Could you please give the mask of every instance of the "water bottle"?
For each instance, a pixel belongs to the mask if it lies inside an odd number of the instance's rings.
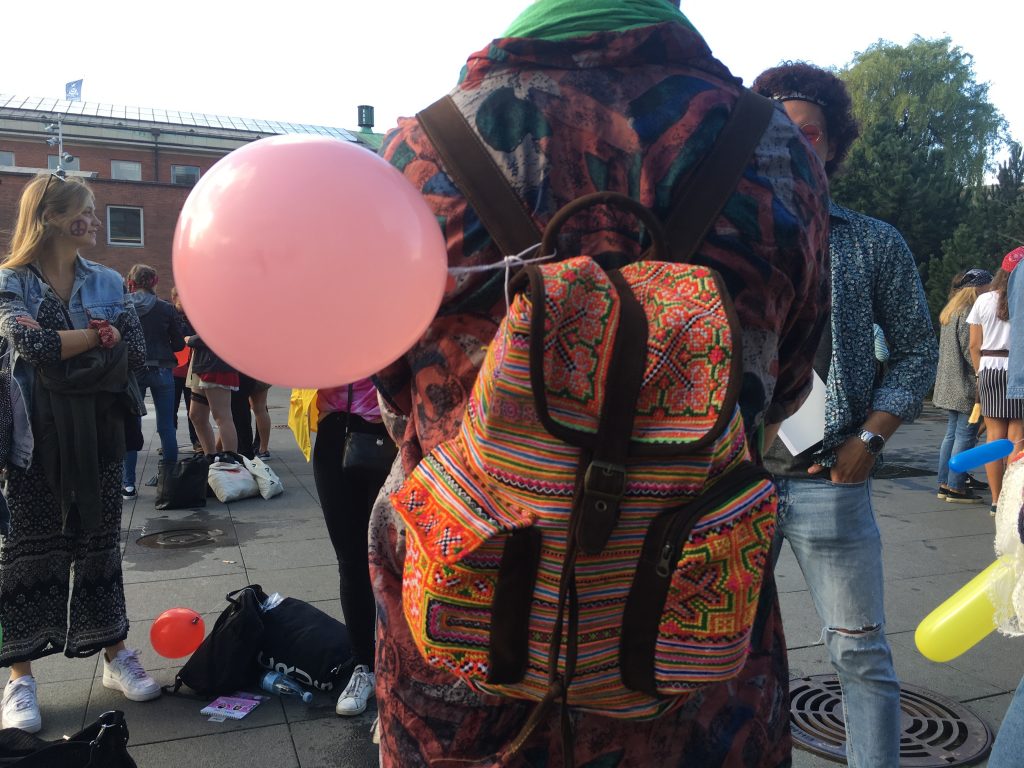
[[[284,598],[280,593],[276,592],[267,597],[267,599],[260,604],[260,609],[264,612],[270,611],[281,603]]]
[[[309,704],[313,699],[313,694],[305,690],[296,682],[282,673],[275,671],[268,671],[260,678],[260,686],[262,690],[282,696],[292,696],[299,697],[304,703]]]

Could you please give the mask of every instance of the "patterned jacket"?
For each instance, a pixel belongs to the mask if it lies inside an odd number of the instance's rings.
[[[556,42],[524,38],[499,39],[471,57],[452,97],[541,228],[566,202],[599,189],[626,192],[664,217],[676,183],[706,154],[739,94],[739,84],[692,29],[670,23]],[[826,178],[811,148],[779,108],[735,192],[694,259],[719,270],[735,303],[741,325],[745,374],[741,402],[749,432],[766,420],[779,421],[798,407],[809,386],[813,355],[828,308]],[[419,658],[401,612],[401,580],[404,549],[401,521],[381,495],[371,523],[370,556],[379,620],[376,672],[378,679],[382,766],[412,768],[445,758],[485,767],[494,764],[485,756],[508,745],[532,708],[528,704],[477,695]],[[687,765],[779,766],[789,759],[787,671],[777,603],[769,591],[758,621],[756,648],[738,680],[708,689],[669,716],[641,723],[574,714],[577,763],[606,766]],[[462,273],[450,279],[442,310],[416,346],[375,380],[390,405],[410,416],[403,446],[403,468],[410,469],[438,443],[455,435],[485,350],[505,310],[500,273]],[[416,120],[404,120],[387,136],[381,154],[420,190],[442,226],[452,267],[494,263],[502,257],[444,168]],[[587,253],[613,266],[638,257],[641,248],[632,218],[597,210],[569,221],[559,247],[565,255]],[[557,716],[552,731],[544,724],[525,745],[519,765],[544,765],[558,750]],[[401,479],[395,471],[384,492]]]
[[[938,364],[932,403],[939,408],[970,414],[976,400],[977,386],[969,349],[969,327],[966,321],[967,308],[941,327],[940,331]]]

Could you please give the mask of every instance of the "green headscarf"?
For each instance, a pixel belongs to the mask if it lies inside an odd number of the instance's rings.
[[[535,0],[511,25],[501,37],[523,37],[556,40],[583,37],[597,32],[620,31],[672,21],[693,28],[688,20],[670,0]]]

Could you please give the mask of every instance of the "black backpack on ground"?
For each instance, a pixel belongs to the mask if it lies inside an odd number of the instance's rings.
[[[264,629],[263,615],[260,605],[267,597],[259,585],[251,585],[225,595],[229,605],[218,618],[213,628],[176,676],[172,692],[176,694],[183,684],[204,697],[228,694],[240,689],[253,687],[257,682],[259,671],[256,659]]]

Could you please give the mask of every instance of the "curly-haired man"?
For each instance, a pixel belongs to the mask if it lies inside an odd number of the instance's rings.
[[[885,442],[903,422],[915,419],[934,380],[938,352],[925,298],[912,254],[898,231],[883,222],[831,203],[829,214],[832,287],[832,332],[824,334],[814,366],[826,386],[823,441],[794,457],[776,441],[765,462],[776,474],[780,491],[779,536],[789,539],[824,627],[825,643],[842,685],[848,765],[869,768],[895,768],[899,763],[900,716],[899,686],[885,633],[881,541],[872,506],[870,476]],[[824,164],[830,178],[838,169],[858,131],[845,85],[834,74],[805,63],[787,63],[760,74],[752,89],[779,101]],[[873,323],[879,323],[891,349],[885,375],[878,377],[873,347]]]

